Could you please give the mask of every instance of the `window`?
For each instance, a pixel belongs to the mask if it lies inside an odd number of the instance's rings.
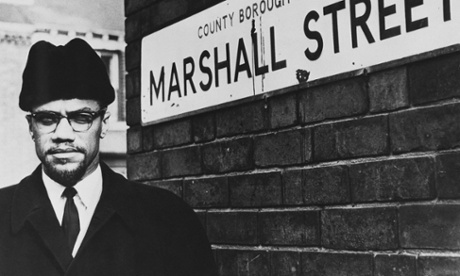
[[[101,58],[105,65],[113,87],[116,94],[116,98],[113,104],[109,105],[109,110],[112,115],[112,122],[123,122],[126,120],[125,109],[124,77],[123,62],[123,57],[121,52],[115,51],[99,51]]]

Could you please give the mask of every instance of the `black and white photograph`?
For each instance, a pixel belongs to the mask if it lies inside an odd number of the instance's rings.
[[[460,276],[460,0],[36,0],[0,0],[0,237],[0,276],[385,276]]]

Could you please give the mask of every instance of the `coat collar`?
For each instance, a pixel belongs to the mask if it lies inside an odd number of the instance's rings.
[[[41,166],[38,166],[31,175],[25,178],[19,183],[14,196],[12,206],[12,227],[13,233],[17,233],[24,225],[27,220],[41,210],[47,209],[52,206],[48,198],[42,179],[42,171]],[[131,226],[132,221],[130,218],[130,209],[135,206],[135,191],[122,183],[127,181],[125,178],[115,173],[105,164],[100,162],[103,178],[103,191],[96,212],[100,209],[99,211],[111,213],[117,213]]]
[[[51,251],[63,270],[71,263],[72,259],[71,253],[65,242],[65,238],[46,192],[41,175],[41,166],[38,166],[36,170],[29,176],[22,180],[18,186],[14,195],[11,210],[11,224],[13,234],[17,234],[29,222],[32,227],[38,234],[47,248]]]
[[[32,174],[21,181],[18,185],[12,202],[11,213],[12,231],[15,235],[29,222],[55,257],[63,270],[65,271],[73,259],[70,251],[66,245],[65,238],[45,189],[42,179],[42,170],[40,165]],[[79,252],[84,249],[85,245],[111,217],[117,214],[126,224],[129,228],[136,229],[136,223],[133,219],[133,213],[136,206],[136,199],[135,190],[125,183],[126,179],[115,173],[105,164],[101,163],[103,179],[103,191],[99,202],[94,214],[88,230],[81,246]]]
[[[12,230],[14,234],[20,231],[30,217],[35,215],[40,212],[40,210],[52,207],[47,195],[42,179],[42,175],[41,166],[38,166],[32,174],[22,180],[18,185],[13,198],[11,213],[12,219]]]

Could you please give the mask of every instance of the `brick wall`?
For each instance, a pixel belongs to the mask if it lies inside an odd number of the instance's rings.
[[[188,1],[182,0],[156,1],[126,0],[127,79],[128,161],[128,177],[137,181],[171,190],[195,208],[205,227],[213,247],[221,275],[371,275],[375,276],[392,275],[411,276],[456,275],[460,273],[460,126],[460,52],[454,47],[370,68],[364,72],[336,76],[268,94],[267,98],[259,97],[238,105],[146,127],[140,126],[140,50],[142,37],[219,2],[215,0]]]

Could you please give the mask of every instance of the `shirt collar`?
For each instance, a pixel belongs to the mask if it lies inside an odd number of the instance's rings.
[[[102,173],[99,164],[96,169],[82,180],[73,186],[77,190],[77,195],[83,205],[87,208],[98,203],[99,198],[102,191]],[[66,187],[58,183],[53,180],[42,170],[42,179],[48,195],[48,196],[53,204],[56,201],[60,200],[63,192]]]

